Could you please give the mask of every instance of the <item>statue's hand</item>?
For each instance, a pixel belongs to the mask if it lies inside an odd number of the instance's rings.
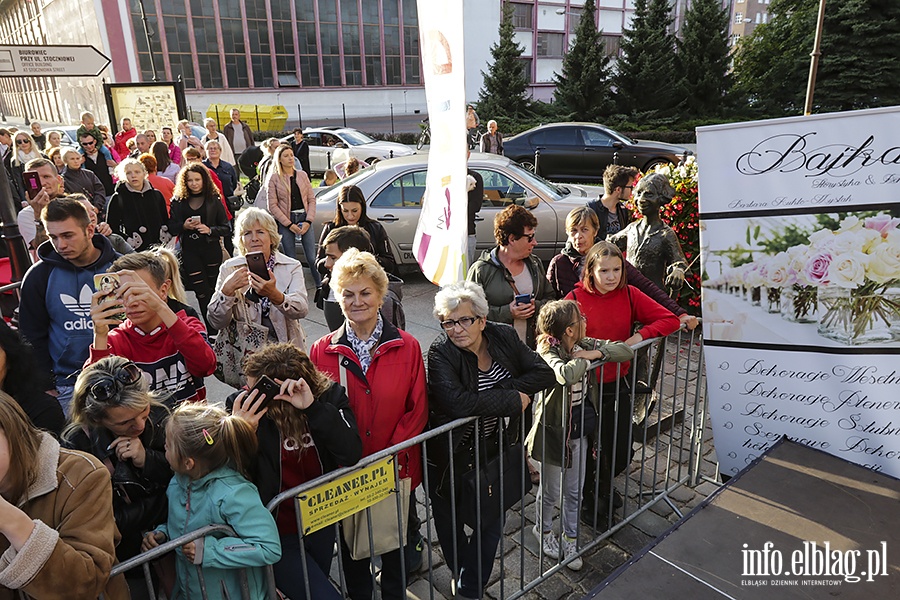
[[[675,266],[671,266],[665,281],[666,286],[675,289],[679,289],[684,286],[685,272],[683,268]]]

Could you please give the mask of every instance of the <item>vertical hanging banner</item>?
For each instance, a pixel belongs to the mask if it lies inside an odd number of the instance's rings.
[[[698,140],[704,335],[710,413],[721,472],[733,476],[783,435],[858,464],[900,478],[900,217],[900,107],[886,108],[697,128]]]
[[[413,246],[413,252],[424,274],[435,284],[442,285],[465,279],[467,223],[465,91],[463,45],[463,3],[437,0],[418,0],[417,4],[425,86],[431,136],[425,192]]]

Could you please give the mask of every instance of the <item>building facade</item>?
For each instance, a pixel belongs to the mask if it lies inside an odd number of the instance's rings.
[[[0,44],[91,44],[112,59],[110,67],[98,78],[23,78],[0,80],[4,111],[59,123],[75,123],[83,110],[93,111],[101,122],[107,121],[102,82],[119,83],[183,80],[189,107],[202,114],[211,103],[285,105],[291,118],[333,118],[341,114],[343,104],[348,116],[376,116],[426,111],[415,0],[0,0]],[[585,0],[512,0],[517,40],[525,50],[522,61],[534,98],[548,101],[554,92],[553,75],[561,69],[563,54],[573,41]],[[498,39],[502,0],[464,0],[466,93],[468,101],[477,100],[484,72],[491,61],[490,48]],[[622,34],[634,15],[633,0],[597,0],[596,20],[611,56],[617,57]],[[689,0],[673,0],[674,29],[678,29]]]
[[[750,35],[757,25],[761,24],[768,23],[770,17],[769,10],[770,0],[731,0],[730,39],[731,46],[734,46],[740,38]]]

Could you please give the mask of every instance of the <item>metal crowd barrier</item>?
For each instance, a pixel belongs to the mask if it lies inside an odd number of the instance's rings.
[[[623,400],[615,401],[613,414],[601,409],[593,433],[598,439],[606,417],[619,424],[620,411],[627,411],[629,427],[616,426],[613,430],[611,465],[615,465],[616,442],[621,435],[629,436],[624,449],[640,444],[622,475],[609,478],[608,488],[600,490],[600,460],[595,460],[593,498],[609,498],[606,515],[595,515],[589,526],[578,520],[578,557],[583,556],[659,502],[666,503],[680,518],[682,514],[669,496],[678,486],[698,484],[705,417],[705,385],[700,328],[690,332],[683,329],[664,339],[646,340],[635,346],[636,357],[627,376],[606,384],[599,383],[601,398],[606,394],[616,398],[623,393]],[[300,502],[309,501],[316,489],[390,458],[395,482],[399,482],[398,454],[417,445],[421,447],[423,463],[423,491],[411,490],[409,511],[416,511],[416,495],[423,506],[420,531],[426,543],[423,575],[407,574],[405,560],[401,560],[401,583],[405,589],[414,577],[427,577],[431,600],[435,597],[436,554],[432,550],[438,545],[432,507],[429,455],[445,435],[450,451],[450,497],[453,556],[457,556],[458,540],[456,534],[460,483],[455,476],[452,448],[459,435],[480,435],[483,421],[475,417],[461,418],[367,457],[351,467],[341,468],[275,496],[266,508],[272,511],[284,501],[294,500],[301,556],[299,568],[304,574],[306,597],[311,598],[303,537],[306,526],[301,517]],[[526,494],[502,518],[501,527],[508,532],[510,523],[518,523],[514,532],[500,535],[499,550],[493,561],[501,560],[498,598],[514,600],[540,585],[575,560],[574,556],[545,557],[541,541],[527,542],[532,524],[540,519],[542,509],[538,501],[526,507]],[[114,567],[113,575],[138,567],[143,568],[151,599],[156,599],[150,580],[149,562],[194,539],[228,528],[208,527],[176,539]],[[524,417],[515,432],[501,418],[497,424],[500,437],[518,435],[523,441],[530,425]],[[400,525],[405,518],[398,485],[390,491],[396,505],[397,544],[403,543]],[[342,553],[338,547],[335,588],[348,597]],[[525,564],[537,544],[538,576],[526,581]],[[517,573],[505,572],[502,565],[510,546],[516,547]],[[480,479],[476,478],[476,530],[482,531]],[[565,509],[564,486],[560,485],[559,516],[553,524],[560,543],[563,529],[556,527]],[[634,410],[643,400],[651,404],[646,416],[635,423]],[[370,508],[364,508],[371,552],[374,525]],[[619,485],[624,503],[620,514],[613,504],[614,488]],[[269,566],[269,600],[276,600],[274,573]],[[371,588],[376,589],[377,559],[370,559]],[[343,542],[338,521],[326,526],[334,528],[338,546]],[[475,469],[481,468],[480,444],[475,444]],[[579,480],[586,474],[585,465],[578,461]],[[500,468],[500,492],[502,504],[504,473]],[[579,494],[577,514],[581,514],[583,496]],[[520,469],[527,475],[524,453]],[[591,370],[605,365],[601,361],[591,365]],[[501,466],[505,446],[500,443]],[[409,531],[408,540],[416,539],[415,532]],[[478,580],[482,579],[480,554]],[[536,435],[546,434],[539,425]],[[620,376],[621,365],[608,365],[616,368]],[[454,583],[460,573],[452,573]],[[535,513],[527,516],[533,506]]]

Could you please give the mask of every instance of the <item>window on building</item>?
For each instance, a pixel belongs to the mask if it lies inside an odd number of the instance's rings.
[[[300,83],[304,86],[321,86],[318,58],[318,44],[316,35],[315,18],[315,0],[295,0],[295,6],[297,21],[297,36],[300,59],[299,69]]]
[[[518,29],[533,29],[533,14],[534,4],[525,4],[511,3],[514,10],[512,19],[513,21],[513,26]]]
[[[344,70],[346,85],[351,86],[362,86],[362,64],[361,43],[359,21],[359,6],[355,0],[351,1],[344,0],[340,3],[341,17],[341,31],[343,40]]]
[[[277,81],[279,86],[295,87],[299,85],[295,52],[294,34],[295,30],[292,22],[290,4],[282,2],[272,2],[271,7],[272,33],[274,40],[274,45]]]
[[[410,85],[416,85],[421,83],[420,58],[420,52],[418,30],[418,21],[416,0],[402,0],[403,22],[404,58],[404,65],[406,76],[405,84]]]
[[[762,20],[763,24],[769,23],[768,22],[768,13],[763,13],[763,18]]]
[[[571,7],[567,14],[568,33],[574,33],[577,27],[581,20],[583,9],[579,8]]]
[[[246,43],[243,32],[242,14],[239,2],[235,0],[220,0],[219,5],[220,24],[222,32],[222,38],[221,43],[225,53],[225,64],[227,84],[228,88],[249,88],[249,74],[246,56]]]
[[[618,57],[620,52],[621,36],[615,35],[602,35],[601,38],[604,44],[606,55],[610,57]]]
[[[736,45],[741,37],[741,35],[736,33],[735,33],[730,36],[730,44],[732,47]]]
[[[520,58],[518,60],[522,66],[523,72],[527,83],[530,84],[533,82],[532,72],[533,58]]]
[[[337,13],[335,0],[318,0],[320,39],[319,50],[322,56],[323,70],[323,86],[342,86],[341,72],[342,68],[339,52],[339,35],[337,21]]]
[[[739,24],[743,23],[743,13],[741,12],[735,12],[734,21],[735,24]]]
[[[536,55],[543,57],[559,57],[563,56],[564,46],[564,34],[560,33],[543,32],[539,32],[538,37],[537,50]]]

